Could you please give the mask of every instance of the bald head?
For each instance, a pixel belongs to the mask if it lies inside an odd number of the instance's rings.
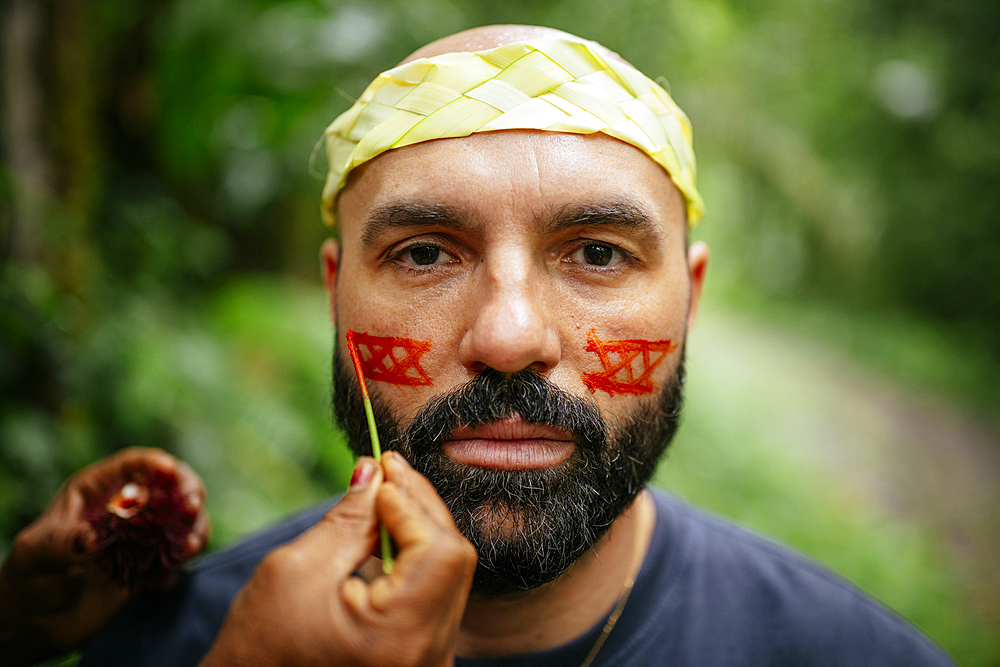
[[[533,39],[554,38],[568,38],[581,41],[581,38],[561,30],[540,26],[506,24],[476,27],[439,39],[420,48],[403,60],[400,64],[405,64],[421,58],[427,58],[449,53],[476,52],[495,48],[509,44]],[[593,44],[601,53],[621,62],[627,62],[616,53],[602,46]]]

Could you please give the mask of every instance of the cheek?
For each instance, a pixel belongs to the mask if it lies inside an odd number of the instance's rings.
[[[358,352],[360,364],[366,379],[395,385],[412,387],[425,386],[432,386],[433,382],[421,363],[421,357],[431,349],[431,342],[398,337],[390,337],[376,336],[356,331],[353,336]]]
[[[653,373],[679,345],[672,340],[647,340],[637,339],[615,340],[601,340],[594,329],[590,329],[585,350],[592,360],[599,362],[601,370],[583,372],[582,380],[592,393],[601,391],[613,396],[617,394],[637,396],[651,393],[658,388],[652,377]]]

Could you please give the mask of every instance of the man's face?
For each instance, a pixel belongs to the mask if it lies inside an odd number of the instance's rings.
[[[323,250],[341,361],[347,357],[343,334],[349,329],[369,336],[363,357],[386,353],[370,383],[388,446],[399,446],[438,487],[464,532],[481,549],[504,552],[505,539],[539,533],[546,516],[586,504],[588,495],[614,496],[592,511],[594,528],[544,580],[551,580],[591,544],[644,484],[673,431],[684,338],[700,287],[707,256],[703,246],[694,246],[688,262],[683,200],[662,169],[635,147],[606,136],[510,131],[428,142],[390,151],[358,168],[338,201],[342,252],[331,242]],[[518,570],[517,581],[482,580],[481,588],[495,592],[538,585],[523,575],[534,566]],[[352,407],[345,390],[350,374],[339,368],[338,411],[350,434]],[[506,501],[496,494],[520,487],[524,493]],[[565,527],[549,536],[556,541],[568,540]],[[555,414],[538,406],[558,405]],[[368,443],[354,442],[360,452]]]

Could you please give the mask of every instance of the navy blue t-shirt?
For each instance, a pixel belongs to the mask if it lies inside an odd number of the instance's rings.
[[[776,544],[695,509],[662,492],[654,491],[656,522],[650,548],[623,612],[592,665],[627,667],[797,666],[908,667],[954,665],[944,652],[906,622],[820,566]],[[292,539],[317,522],[332,502],[312,509],[195,564],[169,594],[144,595],[130,602],[106,627],[85,653],[80,666],[194,667],[212,645],[234,596],[250,577],[260,560],[272,549]],[[550,651],[494,660],[457,659],[456,667],[575,667],[580,665],[604,629],[603,620],[584,635]]]

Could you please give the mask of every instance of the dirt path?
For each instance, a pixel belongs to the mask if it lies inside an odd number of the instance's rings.
[[[693,389],[701,389],[698,373],[707,371],[714,386],[705,386],[703,391],[724,392],[741,383],[753,384],[760,395],[753,398],[758,409],[783,415],[781,424],[767,423],[777,438],[796,443],[797,455],[817,457],[867,502],[877,503],[881,512],[905,521],[922,523],[941,539],[974,604],[978,616],[1000,629],[1000,434],[997,424],[989,424],[938,396],[901,385],[865,367],[843,353],[742,317],[710,310],[700,322],[689,354]],[[792,415],[785,406],[796,406]]]

